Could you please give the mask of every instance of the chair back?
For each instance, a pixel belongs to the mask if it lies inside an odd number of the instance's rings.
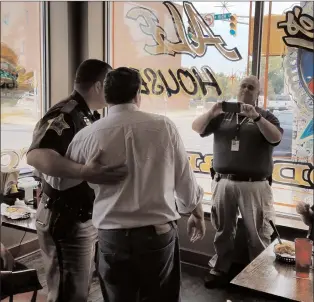
[[[37,297],[37,291],[43,288],[42,287],[38,279],[37,272],[35,269],[23,269],[25,270],[13,271],[1,271],[1,299],[8,297],[10,297],[9,302],[13,301],[13,296],[18,294],[30,292],[34,292],[32,297],[31,302],[35,302]]]

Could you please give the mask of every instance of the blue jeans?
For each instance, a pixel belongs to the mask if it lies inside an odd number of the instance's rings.
[[[179,246],[177,228],[175,223],[170,223],[170,230],[162,234],[156,232],[156,228],[152,226],[130,229],[104,230],[98,230],[98,246],[99,250],[98,259],[98,269],[103,297],[105,302],[134,302],[139,301],[144,302],[180,302],[180,289],[181,279]]]

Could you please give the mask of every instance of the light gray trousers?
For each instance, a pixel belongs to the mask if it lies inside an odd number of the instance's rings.
[[[212,224],[216,231],[214,245],[216,253],[208,264],[213,268],[211,273],[218,272],[228,273],[232,262],[239,210],[243,219],[247,234],[250,259],[252,260],[262,252],[270,243],[270,238],[273,231],[268,221],[271,220],[275,223],[275,210],[274,210],[272,189],[267,181],[247,182],[232,181],[227,179],[221,179],[217,182],[215,179],[212,186],[213,198],[212,196],[213,203],[211,213],[211,218]]]

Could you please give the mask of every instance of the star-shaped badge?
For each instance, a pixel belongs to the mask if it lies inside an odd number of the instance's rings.
[[[90,122],[89,118],[84,116],[84,118],[83,118],[85,123],[86,123],[87,126],[91,125],[91,120]]]
[[[66,122],[64,119],[64,114],[60,114],[58,117],[48,120],[48,125],[46,131],[50,129],[53,130],[60,136],[62,135],[63,130],[70,128],[70,127]]]

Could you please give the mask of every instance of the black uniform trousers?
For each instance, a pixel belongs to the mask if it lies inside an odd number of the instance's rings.
[[[44,202],[42,199],[37,212],[37,220],[36,224],[38,239],[41,251],[45,272],[47,282],[48,292],[47,302],[87,302],[94,267],[95,243],[97,239],[97,231],[93,225],[91,220],[84,222],[77,222],[72,225],[70,229],[65,229],[59,234],[53,234],[50,228],[44,228],[40,222],[45,215]]]

